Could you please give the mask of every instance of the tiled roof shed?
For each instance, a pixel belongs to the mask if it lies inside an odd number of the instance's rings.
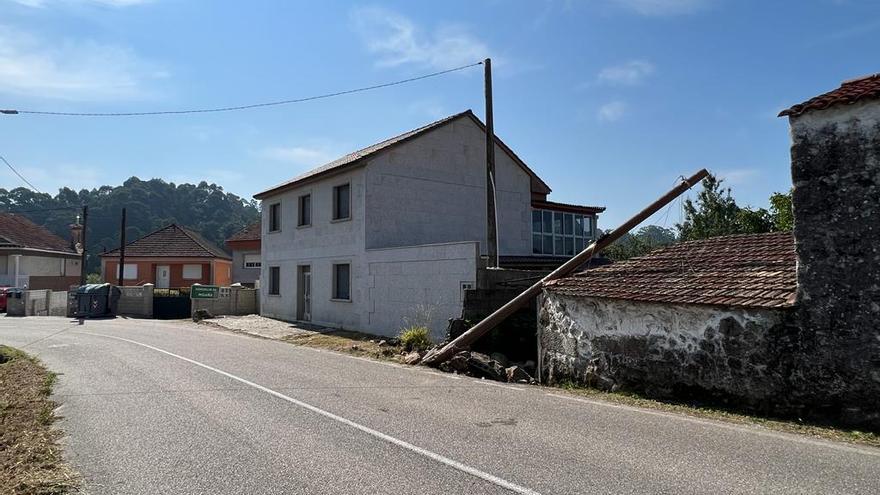
[[[850,105],[864,100],[880,98],[880,73],[871,75],[843,82],[839,88],[815,97],[780,112],[779,116],[798,116],[808,111],[825,109],[835,105]]]
[[[34,249],[77,255],[70,242],[52,233],[44,227],[36,224],[21,214],[9,213],[0,213],[0,247],[7,248]]]
[[[795,303],[797,282],[795,244],[792,232],[778,233],[734,235],[680,243],[656,250],[645,256],[593,269],[547,283],[545,290],[569,296],[604,298],[656,303],[718,305],[735,307],[776,308],[792,307]]]
[[[127,244],[125,248],[126,258],[143,257],[203,257],[227,259],[232,259],[226,252],[205,239],[199,234],[187,228],[171,224]],[[102,257],[119,257],[119,249],[115,249],[106,253],[101,254]]]

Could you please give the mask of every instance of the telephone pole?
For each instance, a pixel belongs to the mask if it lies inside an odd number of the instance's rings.
[[[86,244],[87,234],[88,209],[88,205],[84,205],[82,209],[82,229],[81,242],[82,246],[81,261],[81,268],[80,285],[85,285],[87,277],[87,270],[86,266],[87,254]]]
[[[124,286],[124,266],[125,256],[126,234],[126,208],[122,208],[120,239],[120,255],[118,269],[118,286]]]
[[[495,163],[495,146],[493,116],[492,82],[491,67],[491,59],[487,57],[484,61],[486,119],[486,131],[487,195],[487,237],[488,267],[498,268],[498,238],[496,210]]]

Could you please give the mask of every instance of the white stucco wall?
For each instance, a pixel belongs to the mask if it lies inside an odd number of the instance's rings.
[[[429,327],[433,339],[438,342],[444,338],[449,318],[460,317],[462,309],[461,283],[475,284],[479,254],[477,242],[463,242],[368,250],[366,258],[368,269],[366,280],[369,300],[368,315],[366,329],[372,333],[389,336],[397,335],[400,329],[414,325],[425,325]]]
[[[58,256],[54,256],[47,252],[45,255],[37,254],[22,254],[19,258],[19,276],[78,276],[80,273],[80,260],[75,258]],[[15,274],[16,255],[5,255],[0,258],[0,262],[3,266],[0,269],[0,274],[11,275]]]
[[[260,250],[233,250],[232,255],[231,279],[232,283],[253,283],[260,278],[261,272],[261,268],[244,268],[244,256],[252,254],[260,255],[261,254]]]
[[[366,248],[378,248],[448,242],[479,241],[484,255],[486,251],[486,205],[485,134],[470,118],[461,118],[372,158],[366,168],[367,182],[366,209],[370,212],[366,220]],[[530,220],[531,197],[530,176],[505,152],[496,145],[497,203],[499,230],[499,252],[504,255],[527,255],[531,253]]]
[[[310,265],[312,276],[312,321],[317,324],[354,329],[363,328],[366,305],[363,280],[367,270],[364,261],[364,197],[365,193],[364,170],[360,168],[294,189],[263,200],[262,204],[261,281],[261,315],[287,320],[296,320],[297,266]],[[332,264],[351,262],[352,302],[331,301],[332,281]],[[351,220],[332,221],[333,187],[346,183],[351,185]],[[311,227],[297,227],[298,197],[311,193]],[[269,205],[281,201],[282,227],[280,232],[269,233]],[[280,295],[269,295],[269,269],[273,266],[280,266]]]

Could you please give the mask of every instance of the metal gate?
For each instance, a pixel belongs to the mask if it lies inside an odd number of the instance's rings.
[[[156,319],[183,319],[191,317],[191,307],[190,288],[155,288],[153,292],[153,317]]]

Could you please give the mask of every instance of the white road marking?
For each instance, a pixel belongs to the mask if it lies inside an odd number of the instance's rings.
[[[481,379],[475,379],[474,381],[480,384],[508,389],[518,391],[523,391],[523,389],[518,387],[500,384],[493,381]]]
[[[198,366],[249,386],[325,417],[357,429],[365,433],[433,460],[475,477],[479,478],[516,493],[527,495],[541,495],[537,492],[524,487],[428,450],[409,443],[314,406],[227,372],[192,359],[146,344],[125,338],[108,335],[86,332],[76,332],[85,334],[118,340],[144,347]]]
[[[761,429],[757,426],[752,427],[748,426],[731,424],[679,414],[653,410],[601,401],[582,398],[553,393],[544,393],[547,396],[570,401],[580,402],[603,407],[618,409],[679,420],[709,426],[743,432],[816,446],[825,447],[841,451],[880,457],[880,450],[863,448],[814,439],[794,434],[779,433]]]

